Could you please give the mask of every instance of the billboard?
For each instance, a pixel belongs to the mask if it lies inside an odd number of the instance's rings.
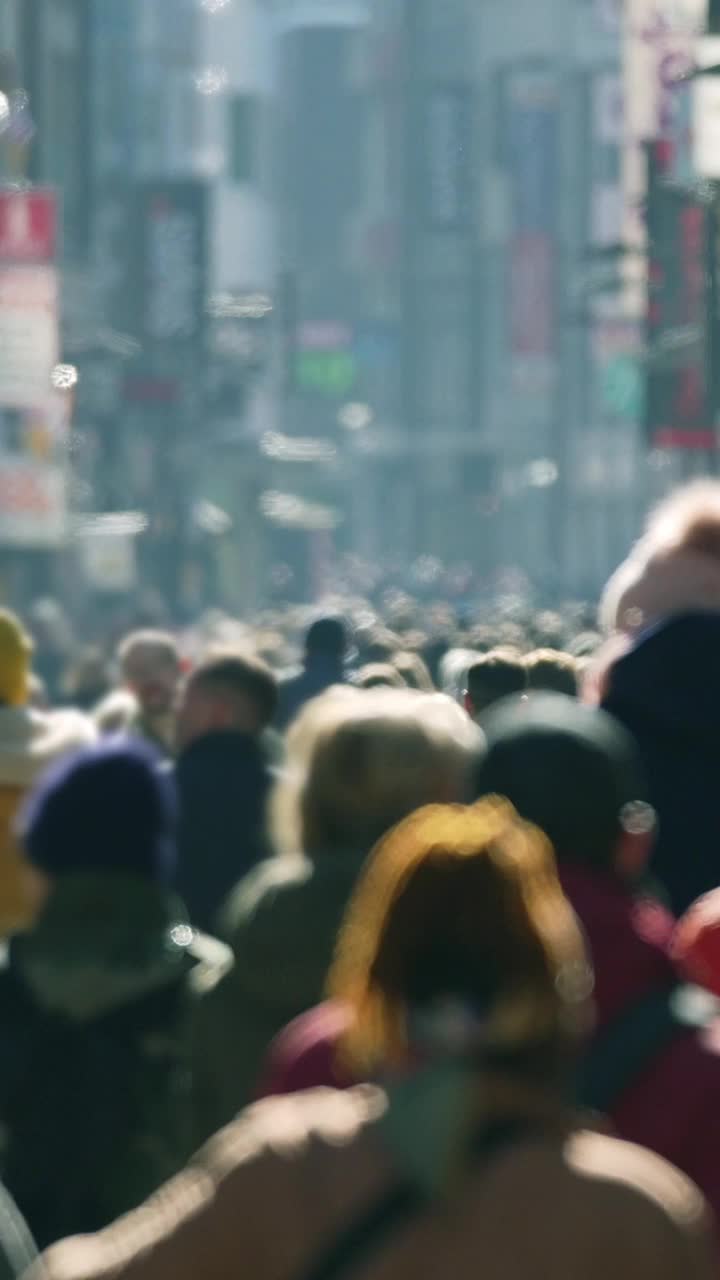
[[[139,183],[132,199],[129,270],[131,278],[129,329],[149,353],[176,352],[182,357],[201,353],[205,338],[208,259],[207,238],[208,230],[207,189],[203,183],[192,180],[162,180]]]
[[[6,267],[0,264],[0,407],[19,409],[33,409],[44,403],[51,394],[53,369],[58,362],[58,288],[56,270],[51,267]]]
[[[681,188],[667,180],[666,144],[660,142],[649,145],[648,236],[649,240],[648,299],[646,327],[648,362],[646,416],[647,433],[652,444],[663,447],[713,449],[715,444],[713,376],[710,355],[710,322],[714,288],[709,269],[715,241],[715,214],[712,204],[701,199],[697,190]]]
[[[4,263],[35,263],[50,264],[56,260],[58,246],[58,209],[56,192],[48,189],[9,189],[0,189],[0,260]]]
[[[472,94],[467,86],[430,84],[426,89],[423,116],[422,186],[423,220],[429,229],[435,231],[464,231],[470,228],[473,205],[472,158]]]
[[[549,391],[555,380],[558,343],[557,286],[558,264],[556,233],[560,171],[560,89],[558,77],[551,67],[532,65],[509,69],[502,77],[501,114],[503,166],[508,179],[511,222],[509,244],[509,343],[511,378],[516,389],[525,392]]]
[[[0,451],[0,545],[39,549],[52,549],[62,544],[66,535],[67,502],[65,469],[61,466],[38,461],[25,454]]]

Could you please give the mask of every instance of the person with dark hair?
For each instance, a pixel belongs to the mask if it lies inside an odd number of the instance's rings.
[[[575,1280],[708,1280],[716,1271],[705,1203],[693,1184],[655,1155],[590,1129],[573,1107],[567,1079],[587,1024],[591,975],[580,931],[558,882],[551,847],[539,831],[521,822],[508,804],[494,799],[476,807],[436,806],[416,812],[381,841],[353,896],[340,938],[332,983],[349,1016],[340,1049],[360,1076],[382,1078],[386,1087],[317,1091],[263,1102],[238,1117],[155,1199],[99,1236],[64,1242],[48,1252],[29,1280],[229,1280],[237,1276],[338,1280],[352,1276],[421,1280],[440,1276]]]
[[[177,885],[195,926],[211,932],[224,899],[242,877],[269,852],[265,834],[266,808],[272,772],[263,736],[275,716],[278,695],[276,678],[262,659],[250,654],[222,653],[206,660],[192,673],[185,684],[177,712],[178,758],[175,769],[180,799],[179,847]]]
[[[521,655],[512,650],[496,648],[478,657],[468,668],[466,679],[465,707],[472,718],[478,722],[487,710],[497,702],[506,697],[521,693],[526,689],[527,679],[525,664]]]
[[[68,1233],[98,1229],[148,1195],[188,1157],[192,1124],[192,1016],[196,991],[232,964],[230,954],[221,944],[194,934],[182,904],[168,890],[174,873],[176,802],[172,780],[146,745],[115,740],[88,749],[50,771],[30,798],[20,824],[32,893],[40,909],[33,929],[12,939],[6,965],[0,972],[0,1172],[40,1245]]]
[[[332,686],[344,683],[346,679],[345,665],[349,648],[348,626],[344,619],[336,615],[326,615],[315,619],[306,631],[303,667],[295,674],[283,680],[280,685],[276,726],[284,731],[298,714],[306,703]]]
[[[703,1188],[715,1210],[720,1210],[720,1025],[714,1018],[715,1005],[693,999],[672,959],[673,917],[641,887],[653,846],[655,823],[637,747],[629,732],[608,714],[559,695],[538,694],[527,702],[504,704],[486,721],[487,753],[478,770],[477,795],[506,795],[523,817],[539,826],[550,838],[558,859],[563,886],[585,931],[595,967],[597,1024],[594,1042],[595,1074],[589,1079],[587,1100],[610,1114],[619,1135],[649,1147],[679,1166]]]

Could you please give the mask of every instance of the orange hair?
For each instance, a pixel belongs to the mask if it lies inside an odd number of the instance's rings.
[[[353,896],[344,921],[329,982],[330,995],[344,1002],[352,1016],[341,1049],[344,1062],[361,1078],[384,1064],[399,1064],[408,1057],[408,1010],[428,1008],[437,999],[457,998],[481,1014],[484,1045],[502,1054],[542,1047],[559,1048],[578,1034],[591,984],[589,965],[576,919],[560,888],[551,846],[538,830],[521,821],[508,802],[490,797],[475,806],[430,806],[407,818],[379,843]]]

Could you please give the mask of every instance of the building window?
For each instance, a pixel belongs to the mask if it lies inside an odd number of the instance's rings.
[[[229,100],[229,171],[231,179],[236,182],[252,182],[256,176],[255,144],[257,125],[257,100],[249,95],[236,95]]]

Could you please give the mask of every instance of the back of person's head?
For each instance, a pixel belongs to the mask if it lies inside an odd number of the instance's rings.
[[[155,753],[142,743],[118,738],[85,749],[51,769],[28,799],[19,824],[20,838],[29,863],[53,879],[74,872],[124,872],[162,883],[171,881],[175,865],[176,801],[174,784],[170,774],[162,771]]]
[[[326,660],[341,663],[346,657],[349,646],[348,626],[344,618],[339,615],[330,614],[316,618],[308,627],[305,638],[305,656],[309,659]]]
[[[538,649],[528,655],[525,660],[528,690],[559,693],[573,698],[578,696],[578,666],[576,658],[565,652],[549,649]]]
[[[466,798],[470,775],[482,742],[480,734],[456,705],[441,695],[425,695],[409,690],[378,689],[341,696],[334,694],[316,700],[298,720],[288,740],[288,770],[279,784],[274,808],[276,841],[281,852],[303,852],[312,858],[346,850],[368,850],[387,829],[417,807],[430,801],[454,801]]]
[[[361,659],[365,664],[386,663],[390,662],[400,643],[398,636],[384,627],[375,626],[363,633],[361,642],[359,646]]]
[[[467,674],[467,686],[466,707],[470,714],[476,717],[480,715],[497,702],[514,694],[520,694],[525,690],[527,683],[525,663],[521,655],[513,650],[503,649],[495,649],[478,657],[469,668]]]
[[[479,1060],[546,1071],[564,1057],[585,1025],[585,1004],[591,985],[590,970],[577,922],[561,890],[550,845],[541,832],[521,821],[508,803],[493,797],[472,808],[439,805],[422,809],[398,825],[377,846],[351,900],[340,935],[329,984],[331,994],[344,1002],[352,1013],[342,1051],[359,1079],[385,1065],[401,1065],[413,1051],[476,1054]]]
[[[720,610],[720,481],[706,478],[691,482],[677,489],[651,512],[643,535],[606,586],[600,606],[600,619],[605,631],[621,630],[638,633],[662,618],[687,611],[704,610]]]
[[[395,666],[389,663],[371,663],[360,669],[355,678],[356,685],[362,689],[387,688],[402,689],[408,687],[402,676]]]
[[[412,651],[403,651],[392,654],[392,664],[400,674],[407,686],[422,692],[431,693],[435,691],[428,667],[418,652]]]
[[[138,678],[144,678],[147,672],[165,668],[180,669],[180,657],[177,642],[171,633],[153,630],[142,630],[131,633],[123,640],[119,648],[118,657],[123,675],[130,685]]]
[[[486,719],[487,750],[477,772],[477,795],[499,794],[508,798],[522,817],[538,826],[549,838],[560,861],[639,875],[649,855],[655,815],[646,802],[647,792],[637,747],[631,735],[610,715],[559,695],[549,693],[503,703]]]
[[[255,655],[230,652],[217,652],[198,665],[187,680],[178,714],[178,739],[181,747],[209,732],[227,730],[258,734],[271,724],[276,712],[278,699],[278,683],[273,673],[264,661]]]
[[[4,609],[0,611],[0,706],[17,707],[28,703],[30,689],[30,676],[33,647],[32,641],[18,617],[9,610]]]

